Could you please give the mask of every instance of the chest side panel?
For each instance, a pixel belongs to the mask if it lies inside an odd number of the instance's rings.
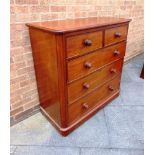
[[[56,42],[55,35],[51,33],[32,28],[29,28],[31,42],[33,54],[34,63],[38,89],[40,104],[41,108],[57,123],[60,124],[60,109],[58,80],[58,72],[56,46]]]

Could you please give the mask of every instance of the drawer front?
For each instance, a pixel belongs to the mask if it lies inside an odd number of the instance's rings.
[[[90,92],[94,89],[100,86],[104,83],[105,83],[116,76],[117,75],[121,73],[122,69],[123,59],[121,59],[101,69],[86,77],[72,83],[68,85],[68,100],[69,104],[73,103],[74,102],[79,98],[83,96],[84,96]]]
[[[79,58],[69,61],[67,65],[68,67],[68,82],[72,81],[79,78],[83,77],[91,73],[109,63],[113,63],[112,62],[124,57],[125,52],[126,44],[127,43],[123,42],[116,45],[108,47],[104,49],[102,49]]]
[[[103,35],[102,31],[97,31],[99,32],[85,33],[87,34],[78,35],[70,37],[68,37],[66,41],[67,51],[67,57],[70,58],[76,56],[81,55],[88,52],[101,48],[102,48],[103,40],[102,41],[103,36],[102,33]]]
[[[105,46],[107,46],[121,41],[126,40],[127,37],[128,27],[127,25],[123,26],[114,28],[108,29],[105,30]]]
[[[78,119],[85,114],[90,111],[96,106],[98,105],[100,100],[105,100],[112,96],[115,93],[119,90],[120,82],[120,76],[118,76],[109,82],[105,84],[96,90],[84,97],[70,105],[67,105],[70,107],[68,108],[69,122],[67,123],[72,123],[74,121]]]

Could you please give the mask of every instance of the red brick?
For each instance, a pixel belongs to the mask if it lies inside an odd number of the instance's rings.
[[[20,101],[14,104],[12,104],[11,109],[13,110],[19,108],[21,105],[22,107],[22,102]]]
[[[15,12],[15,7],[14,6],[10,6],[10,14],[14,14]]]
[[[29,32],[27,28],[26,30],[22,31],[22,35],[23,37],[28,36],[29,36]]]
[[[95,10],[102,10],[102,6],[95,6]]]
[[[70,5],[72,6],[67,6],[66,9],[66,11],[70,13],[71,11],[72,13],[75,12],[76,6],[74,6]]]
[[[12,93],[14,91],[19,89],[19,83],[14,83],[16,84],[11,84],[10,87],[10,92]],[[11,96],[11,98],[14,97],[16,96]],[[11,101],[11,103],[12,103],[12,102]]]
[[[18,70],[17,73],[19,76],[20,76],[27,73],[28,72],[35,69],[34,68],[33,66],[29,66],[31,67],[26,67]]]
[[[27,28],[25,24],[22,24],[16,23],[14,24],[10,24],[10,29],[12,30],[13,29],[15,31],[22,31],[20,30],[24,31],[22,30],[27,30]]]
[[[11,96],[16,96],[20,94],[21,95],[22,95],[26,92],[30,90],[31,90],[31,88],[29,84],[27,87],[21,87],[13,92],[10,93]]]
[[[14,57],[10,57],[10,64],[14,63],[13,58]]]
[[[14,24],[15,22],[15,18],[16,18],[15,14],[11,14],[10,17],[10,24]]]
[[[29,46],[30,44],[30,40],[29,35],[25,35],[25,37],[23,34],[21,44],[23,46]]]
[[[39,4],[42,5],[49,5],[50,4],[49,1],[51,0],[39,0]]]
[[[34,66],[34,64],[33,59],[28,60],[26,62],[26,66]]]
[[[16,6],[15,8],[15,12],[16,14],[21,13],[22,14],[29,13],[29,10],[28,6]]]
[[[25,4],[38,4],[38,0],[15,0],[16,4],[22,5]]]
[[[47,14],[41,14],[41,20],[44,21],[49,20],[53,20],[58,19],[58,14],[57,13],[53,14],[55,13],[49,13]]]
[[[24,75],[17,77],[11,80],[11,84],[15,84],[20,82],[21,81],[26,80],[26,76]]]
[[[58,15],[58,19],[61,20],[65,19],[66,17],[66,13],[64,12],[59,12]]]
[[[32,101],[32,98],[30,94],[27,98],[23,98],[23,105],[24,105]]]
[[[14,56],[13,60],[15,60],[13,61],[17,63],[18,61],[18,63],[22,61],[23,61],[23,55],[16,55],[18,56]]]
[[[24,110],[26,110],[31,108],[39,104],[39,102],[36,98],[36,100],[32,100],[32,101],[28,103],[23,106],[24,108]]]
[[[49,7],[47,6],[33,6],[31,7],[30,8],[30,12],[33,13],[38,13],[45,12],[49,12]]]
[[[26,63],[24,62],[20,62],[15,64],[17,69],[17,70],[22,68],[26,67]]]
[[[24,81],[20,82],[20,87],[24,87],[28,85],[29,84],[29,80]]]
[[[18,94],[17,96],[13,96],[10,101],[11,101],[12,105],[13,105],[18,102],[21,101],[21,98]]]
[[[12,116],[22,112],[23,111],[23,107],[21,106],[11,111],[10,114]]]
[[[27,61],[28,60],[32,60],[33,59],[32,54],[33,53],[27,53],[23,55],[25,61],[26,60]]]
[[[36,78],[34,69],[33,71],[27,73],[29,79],[31,79]]]
[[[82,18],[87,16],[87,12],[76,12],[75,15],[75,17]]]
[[[29,97],[33,94],[36,94],[37,92],[37,87],[36,89],[30,90],[24,93],[23,92],[23,97],[24,99]]]
[[[16,48],[21,47],[22,43],[22,39],[20,40],[16,41],[18,40],[10,40],[11,45],[11,49],[14,48]]]
[[[32,53],[32,50],[30,45],[28,46],[24,46],[24,53]]]
[[[16,79],[16,75],[17,77],[16,71],[10,71],[10,80],[14,79],[15,77]]]
[[[120,6],[121,11],[122,10],[125,10],[126,8],[126,6]]]
[[[16,65],[13,63],[14,64],[10,64],[10,70],[13,71],[17,69]]]
[[[35,21],[39,21],[40,17],[39,14],[17,14],[16,17],[16,22],[24,22],[24,23],[29,22],[32,21],[30,22]]]
[[[95,10],[94,12],[90,12],[87,14],[91,17],[96,17],[97,16],[97,12]]]
[[[11,56],[15,56],[20,55],[22,54],[24,50],[23,47],[19,47],[15,48],[12,48],[10,52],[11,52]]]
[[[22,32],[20,31],[11,30],[10,33],[10,40],[12,41],[16,41],[17,43],[17,41],[22,39]]]
[[[126,0],[125,2],[124,0],[124,5],[136,5],[136,1],[130,0]]]
[[[51,6],[51,11],[54,12],[65,12],[66,10],[66,6]]]

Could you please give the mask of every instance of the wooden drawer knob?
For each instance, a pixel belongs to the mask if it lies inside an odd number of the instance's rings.
[[[84,45],[87,46],[91,46],[92,45],[92,41],[88,39],[84,40]]]
[[[83,109],[88,109],[89,107],[90,106],[86,103],[82,104],[82,106]]]
[[[107,88],[111,91],[114,91],[114,88],[111,86],[110,86]]]
[[[116,38],[120,38],[122,34],[120,32],[116,32],[115,35]]]
[[[109,70],[111,71],[109,72],[113,73],[117,73],[117,70],[114,68],[113,68]]]
[[[88,62],[87,61],[84,65],[86,69],[87,67],[89,70],[92,66],[92,64]]]
[[[116,50],[114,52],[114,56],[116,56],[120,55],[120,51]]]
[[[83,86],[83,88],[88,89],[89,89],[90,85],[88,83],[84,83]]]

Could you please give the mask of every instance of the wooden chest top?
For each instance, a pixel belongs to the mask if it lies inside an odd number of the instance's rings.
[[[93,17],[91,18],[73,19],[63,20],[57,21],[53,21],[39,22],[27,24],[28,26],[46,30],[56,33],[62,33],[75,31],[87,29],[98,27],[101,27],[106,26],[119,24],[126,23],[132,20],[128,19],[119,18],[107,17]]]

